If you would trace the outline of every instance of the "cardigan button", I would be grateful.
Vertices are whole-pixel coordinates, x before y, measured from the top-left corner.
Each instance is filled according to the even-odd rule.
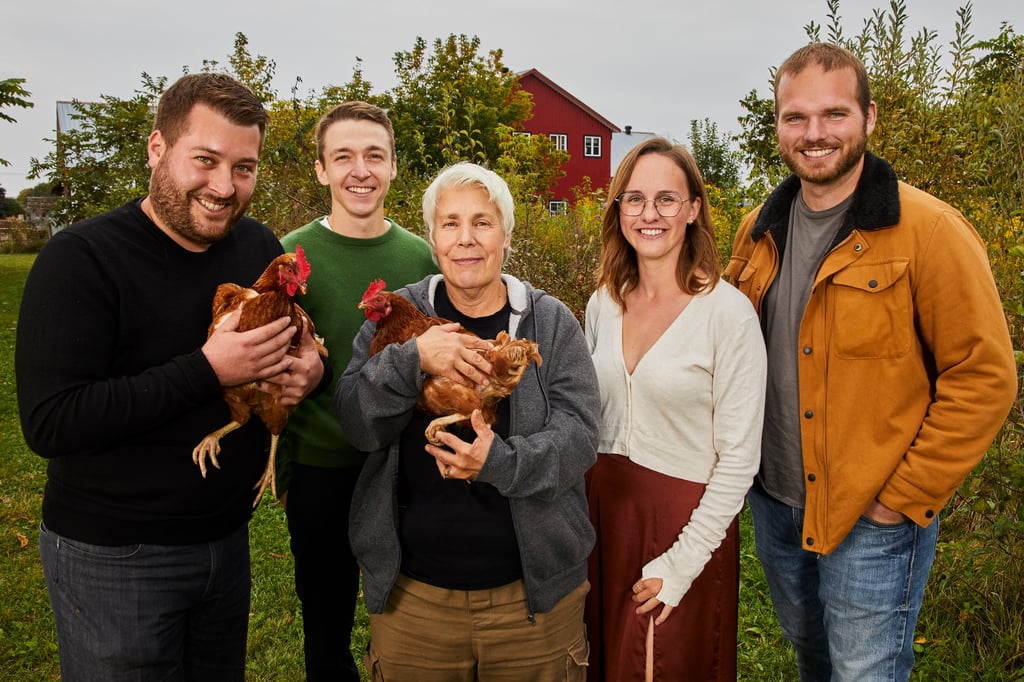
[[[809,475],[808,473],[807,479],[809,482],[813,482],[817,479],[814,473],[810,473]]]
[[[812,410],[806,410],[804,413],[804,418],[809,419],[813,418],[814,414]]]
[[[804,355],[811,355],[813,351],[811,346],[806,346],[804,347],[803,347],[802,351]]]

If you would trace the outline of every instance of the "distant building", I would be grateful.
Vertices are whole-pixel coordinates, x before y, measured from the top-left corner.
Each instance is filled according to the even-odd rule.
[[[519,73],[519,85],[533,96],[533,117],[524,123],[522,133],[547,135],[558,149],[566,151],[570,157],[564,167],[565,175],[554,187],[548,201],[549,210],[554,213],[564,210],[573,200],[572,189],[580,184],[584,177],[589,177],[591,188],[606,188],[612,172],[612,136],[621,132],[619,128],[560,86],[535,69]]]
[[[80,118],[86,111],[87,108],[101,105],[101,103],[93,102],[80,102],[61,100],[56,101],[56,131],[58,135],[64,134],[81,129],[82,125]]]
[[[610,175],[614,176],[623,157],[635,146],[649,139],[657,136],[655,133],[634,131],[630,125],[627,125],[622,132],[613,134],[611,143],[610,170]]]

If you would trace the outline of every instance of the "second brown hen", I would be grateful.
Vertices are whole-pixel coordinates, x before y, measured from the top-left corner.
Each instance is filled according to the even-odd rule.
[[[492,341],[493,347],[480,353],[493,365],[487,385],[465,386],[442,376],[430,376],[425,379],[416,407],[429,414],[439,416],[428,424],[425,433],[427,440],[434,445],[443,445],[437,438],[437,432],[446,429],[449,425],[469,423],[471,413],[479,408],[487,425],[493,425],[496,418],[496,406],[499,400],[510,395],[532,360],[540,367],[542,360],[536,342],[520,338],[513,339],[507,332],[502,331]]]
[[[425,379],[417,404],[417,408],[438,418],[431,421],[425,432],[428,441],[436,445],[442,445],[435,435],[453,424],[469,423],[471,412],[479,408],[487,424],[493,425],[496,418],[496,406],[499,400],[510,395],[532,360],[541,366],[542,360],[536,343],[526,339],[514,339],[504,330],[491,342],[492,348],[478,351],[493,365],[487,385],[466,386],[444,377],[431,375]],[[386,290],[386,284],[378,279],[370,284],[359,305],[366,315],[377,327],[369,349],[369,355],[374,355],[390,343],[402,343],[423,333],[432,326],[450,323],[445,319],[426,315],[405,298]],[[471,331],[463,329],[459,332],[474,336]]]

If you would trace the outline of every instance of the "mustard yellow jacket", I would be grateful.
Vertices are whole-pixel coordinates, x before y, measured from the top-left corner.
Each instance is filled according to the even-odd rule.
[[[923,526],[929,524],[984,455],[1016,397],[1016,368],[1007,326],[982,240],[968,221],[950,205],[899,181],[890,165],[869,153],[846,220],[816,274],[799,331],[799,391],[806,498],[803,547],[824,555],[836,549],[874,498]],[[741,222],[725,277],[748,296],[762,315],[764,296],[777,275],[785,245],[791,203],[801,185],[793,175]]]

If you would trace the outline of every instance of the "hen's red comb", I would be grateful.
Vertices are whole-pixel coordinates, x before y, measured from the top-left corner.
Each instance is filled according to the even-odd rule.
[[[364,300],[378,294],[386,289],[386,284],[383,280],[378,278],[370,283],[366,291],[363,296]]]
[[[296,248],[295,252],[296,256],[296,262],[299,275],[302,281],[305,281],[309,276],[311,269],[309,264],[304,255],[304,251],[300,245],[296,244]]]

